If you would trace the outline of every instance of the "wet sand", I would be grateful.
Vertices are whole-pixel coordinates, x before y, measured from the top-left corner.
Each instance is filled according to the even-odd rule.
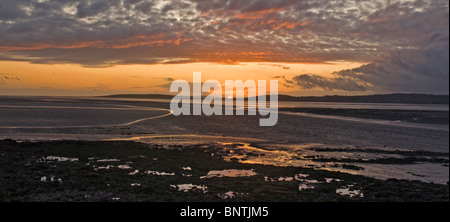
[[[350,109],[328,108],[283,108],[279,110],[282,111],[304,113],[310,113],[324,115],[333,115],[351,117],[367,119],[377,119],[395,121],[402,121],[416,123],[449,125],[449,112],[447,111],[416,110],[397,110],[393,109],[389,110],[375,109]]]
[[[62,140],[105,141],[90,144],[91,149],[103,150],[122,140],[128,143],[138,142],[146,146],[166,148],[177,147],[188,150],[183,156],[200,147],[207,147],[206,152],[231,167],[267,169],[296,169],[295,172],[308,171],[311,176],[316,172],[324,172],[334,175],[338,180],[346,177],[365,178],[380,184],[396,179],[402,184],[435,184],[439,187],[448,187],[448,124],[439,126],[420,124],[399,125],[395,121],[375,122],[360,118],[356,121],[334,118],[322,118],[327,115],[311,116],[294,115],[280,112],[278,124],[273,127],[259,127],[259,116],[173,116],[168,109],[168,104],[160,101],[107,99],[91,98],[0,98],[0,113],[9,118],[0,118],[0,139],[13,139],[19,141],[58,141]],[[301,180],[294,180],[296,174],[281,173],[273,176],[265,175],[269,181],[287,177],[294,189],[289,192],[314,192],[313,189],[298,190]],[[205,185],[194,183],[202,176],[206,176],[210,170],[225,170],[208,165],[195,181],[183,180],[173,184],[178,190],[178,185]],[[113,163],[99,166],[108,169],[126,168],[126,161],[119,165]],[[303,187],[315,186],[310,180],[324,181],[324,177],[303,179]],[[346,191],[352,184],[338,184],[343,186],[332,188]],[[162,168],[155,171],[171,173],[169,165],[163,165],[169,169]],[[44,150],[41,154],[33,157],[53,156]],[[75,154],[69,158],[76,158],[81,151],[74,149]],[[245,183],[250,177],[244,177],[240,182]],[[127,155],[128,150],[121,150],[122,155]],[[42,175],[38,181],[44,176],[51,181],[51,176]],[[113,158],[106,156],[97,156],[103,159]],[[18,147],[22,143],[11,143]],[[55,143],[64,148],[65,144]],[[376,200],[389,200],[384,197]],[[135,186],[141,182],[134,181]]]

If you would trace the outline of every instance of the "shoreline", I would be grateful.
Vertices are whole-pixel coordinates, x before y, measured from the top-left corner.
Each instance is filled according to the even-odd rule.
[[[214,155],[218,148],[211,145],[171,145],[165,148],[157,144],[146,144],[129,141],[66,141],[18,142],[11,140],[0,140],[1,164],[1,182],[0,201],[113,201],[181,202],[221,202],[236,201],[273,202],[286,201],[290,202],[367,201],[406,201],[410,202],[435,201],[449,201],[448,185],[394,179],[380,180],[363,176],[331,171],[299,167],[287,167],[242,163],[235,161],[226,161],[218,155]]]

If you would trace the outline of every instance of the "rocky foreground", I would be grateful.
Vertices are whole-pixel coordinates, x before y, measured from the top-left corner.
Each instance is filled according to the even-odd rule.
[[[296,167],[282,167],[254,164],[245,164],[234,161],[226,161],[218,155],[214,155],[217,149],[214,145],[182,146],[163,146],[155,144],[151,145],[133,142],[110,141],[106,142],[70,141],[36,142],[18,142],[11,140],[2,140],[0,144],[0,201],[138,201],[161,202],[196,202],[211,201],[215,202],[230,201],[276,202],[331,201],[403,201],[407,202],[438,201],[449,201],[449,186],[445,185],[412,181],[391,179],[386,181],[360,176],[324,170]]]

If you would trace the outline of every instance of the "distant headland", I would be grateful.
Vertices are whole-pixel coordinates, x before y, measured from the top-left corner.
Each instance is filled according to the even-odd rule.
[[[369,95],[347,96],[338,95],[316,96],[301,96],[299,97],[281,94],[278,97],[280,101],[287,101],[310,102],[344,102],[367,103],[395,103],[418,104],[449,104],[449,95],[419,94],[397,93],[391,94],[381,94]],[[112,98],[120,98],[143,99],[172,99],[174,95],[160,94],[116,94],[112,95],[101,96],[101,97]]]

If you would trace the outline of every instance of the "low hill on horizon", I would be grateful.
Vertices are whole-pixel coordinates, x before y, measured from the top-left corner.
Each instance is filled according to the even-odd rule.
[[[101,96],[99,97],[114,98],[126,98],[143,99],[172,99],[173,97],[173,95],[161,94],[112,94],[114,95],[109,95]]]
[[[449,104],[449,95],[419,94],[395,93],[391,94],[379,94],[369,95],[347,96],[332,95],[322,96],[301,96],[299,97],[281,94],[278,97],[280,101],[287,101],[310,102],[343,102],[366,103],[397,103],[420,104]],[[102,97],[111,98],[120,98],[143,99],[172,99],[174,95],[160,94],[117,94],[113,95],[100,96]]]

